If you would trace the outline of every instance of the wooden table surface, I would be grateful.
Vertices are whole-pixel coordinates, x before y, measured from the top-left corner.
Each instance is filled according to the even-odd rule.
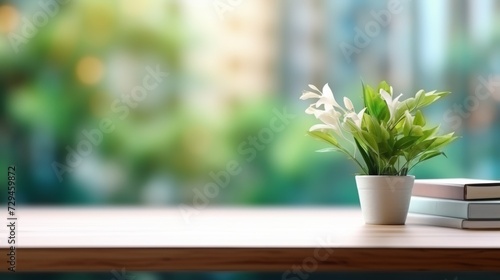
[[[16,271],[108,271],[125,269],[129,271],[184,271],[188,270],[291,271],[296,267],[305,271],[399,271],[403,270],[420,271],[449,271],[453,270],[472,271],[500,271],[500,231],[461,230],[408,224],[404,226],[377,226],[364,224],[359,209],[351,208],[209,208],[202,210],[170,208],[34,208],[21,207],[16,213]],[[9,232],[7,226],[2,226],[0,232],[1,261],[3,269],[7,270],[7,240]],[[8,224],[6,212],[0,216]]]

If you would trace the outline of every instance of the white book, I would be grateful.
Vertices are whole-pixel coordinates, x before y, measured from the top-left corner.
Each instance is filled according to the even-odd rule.
[[[500,220],[472,220],[440,216],[409,213],[405,224],[415,224],[435,226],[455,228],[464,229],[500,229]]]
[[[500,181],[460,178],[449,178],[445,179],[416,179],[414,185],[412,192],[413,195],[418,196],[462,200],[496,199],[500,199]]]
[[[414,213],[433,215],[443,216],[466,219],[500,219],[500,200],[470,201],[453,200],[445,199],[412,196],[410,201],[409,212]]]

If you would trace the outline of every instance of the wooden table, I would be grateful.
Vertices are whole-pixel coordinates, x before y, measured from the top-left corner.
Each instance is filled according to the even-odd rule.
[[[406,270],[417,271],[442,270],[481,271],[485,270],[500,271],[500,231],[473,231],[415,225],[397,226],[376,226],[364,224],[359,209],[347,208],[212,208],[201,210],[169,208],[22,208],[16,212],[16,271],[108,271],[125,269],[129,271],[175,271],[197,270],[280,271],[289,275],[319,271],[397,271]],[[7,270],[7,236],[9,232],[7,226],[2,226],[0,233],[2,269]],[[7,212],[0,216],[7,223]]]

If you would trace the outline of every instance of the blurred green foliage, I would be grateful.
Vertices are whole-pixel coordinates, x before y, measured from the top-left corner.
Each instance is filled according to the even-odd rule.
[[[5,171],[8,165],[18,166],[18,200],[25,204],[152,204],[173,205],[192,202],[195,192],[214,180],[209,173],[224,171],[228,162],[237,161],[242,173],[232,177],[209,204],[356,204],[357,198],[353,176],[358,169],[343,156],[313,153],[326,146],[305,135],[314,120],[302,112],[306,105],[297,100],[308,83],[321,84],[331,81],[333,89],[359,103],[361,96],[360,76],[369,81],[393,77],[396,92],[414,92],[417,88],[452,90],[452,98],[430,113],[430,123],[444,122],[442,114],[456,104],[463,105],[477,83],[476,76],[495,75],[497,29],[492,29],[481,44],[468,39],[474,34],[464,32],[467,22],[451,25],[469,7],[462,1],[448,10],[448,20],[431,19],[449,29],[449,36],[445,39],[441,67],[434,66],[424,52],[435,50],[436,45],[425,43],[426,33],[413,33],[408,38],[415,46],[405,50],[411,64],[387,67],[387,61],[400,59],[401,54],[389,50],[390,38],[400,38],[389,28],[382,28],[379,35],[348,64],[338,46],[341,41],[352,41],[356,27],[363,28],[370,11],[385,8],[385,1],[321,1],[304,9],[296,0],[275,5],[268,3],[245,3],[226,12],[225,19],[220,18],[209,1],[90,1],[60,3],[49,12],[36,1],[0,1],[0,83],[2,155],[0,165]],[[445,151],[449,158],[436,158],[414,170],[416,177],[498,177],[499,151],[495,143],[500,134],[497,128],[498,97],[493,96],[468,116],[459,118],[458,134],[464,137]],[[53,162],[67,165],[68,149],[76,149],[85,138],[81,131],[97,129],[101,120],[111,118],[115,130],[104,135],[101,143],[92,146],[92,152],[58,180]],[[122,119],[112,108],[112,103],[129,95],[148,73],[147,68],[159,68],[169,76]],[[425,14],[417,11],[434,8],[432,3],[404,5],[414,29],[422,28]],[[285,111],[296,116],[279,131],[263,132],[277,115],[274,110]],[[270,75],[246,83],[235,82],[236,73],[253,67]],[[313,28],[303,21],[307,14],[325,18],[328,24]],[[230,51],[221,48],[235,42],[246,64],[237,59],[231,60]],[[242,34],[243,38],[260,38],[263,45],[247,45],[235,36],[226,34]],[[45,13],[48,21],[42,26],[37,24],[39,13]],[[13,41],[14,33],[25,37],[26,41]],[[214,60],[207,63],[192,53]],[[248,137],[257,137],[258,144],[252,145]],[[260,55],[275,48],[276,52],[268,56]],[[27,20],[32,22],[36,31],[30,30]],[[394,26],[411,29],[401,22]],[[211,19],[211,28],[202,16]],[[262,30],[256,23],[266,22]],[[26,27],[33,36],[25,36]],[[228,71],[218,66],[228,64]],[[236,83],[237,88],[223,88]]]

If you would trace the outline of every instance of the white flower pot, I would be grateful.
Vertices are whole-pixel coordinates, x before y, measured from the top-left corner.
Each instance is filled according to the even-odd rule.
[[[401,225],[405,223],[406,219],[415,177],[413,176],[393,176],[371,175],[357,175],[356,181],[360,203],[365,223],[368,224],[391,225]]]

